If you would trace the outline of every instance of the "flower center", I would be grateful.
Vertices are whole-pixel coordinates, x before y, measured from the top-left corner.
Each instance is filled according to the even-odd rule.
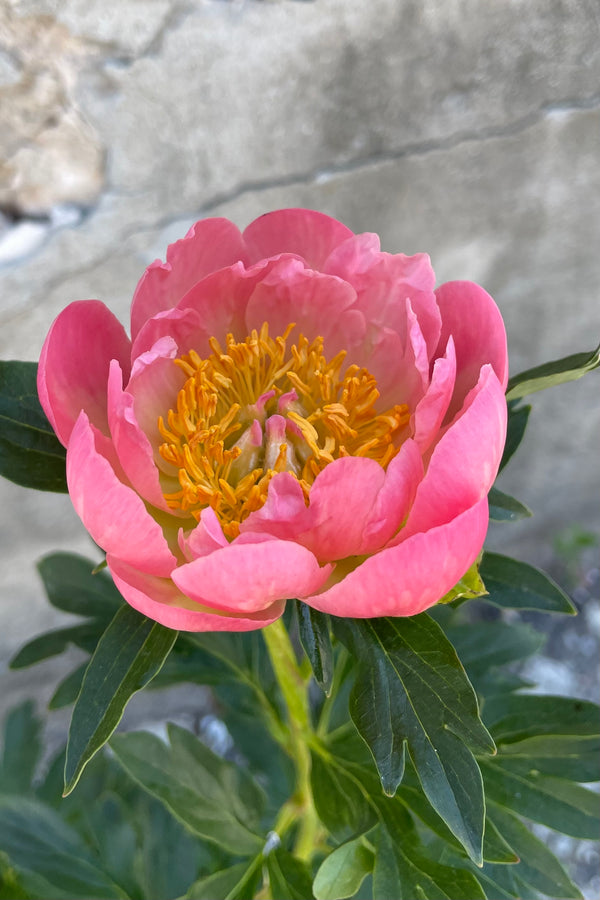
[[[163,494],[170,508],[188,512],[198,520],[203,508],[213,507],[228,538],[237,536],[241,522],[265,503],[270,480],[276,473],[288,471],[300,482],[307,504],[311,484],[327,464],[343,456],[369,457],[385,468],[399,450],[400,432],[410,418],[407,404],[397,405],[379,414],[374,406],[379,396],[376,380],[368,370],[352,364],[341,373],[347,351],[342,351],[329,361],[324,357],[322,336],[310,342],[301,334],[288,350],[288,338],[296,325],[290,324],[282,335],[271,338],[267,323],[239,343],[229,333],[224,349],[214,337],[210,339],[211,356],[202,360],[194,350],[174,361],[188,377],[178,395],[176,408],[157,421],[164,442],[158,449],[163,460],[175,469],[180,489]]]

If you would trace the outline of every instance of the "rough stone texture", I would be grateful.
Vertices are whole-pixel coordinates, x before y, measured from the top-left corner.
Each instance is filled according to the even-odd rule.
[[[480,281],[496,298],[508,324],[512,372],[594,346],[599,332],[600,169],[598,162],[600,111],[600,10],[596,0],[316,0],[95,0],[6,0],[0,7],[0,141],[0,204],[7,214],[0,228],[0,257],[13,258],[2,271],[0,350],[2,357],[35,359],[53,317],[71,300],[95,295],[126,320],[132,292],[143,268],[200,216],[226,214],[242,226],[267,209],[294,205],[313,206],[344,220],[352,229],[379,231],[386,250],[429,251],[440,281],[459,277]],[[501,484],[535,509],[536,517],[520,526],[495,527],[491,539],[495,546],[542,565],[552,557],[552,535],[571,524],[597,530],[599,383],[595,376],[533,398],[534,412],[526,442]],[[51,621],[33,569],[33,559],[58,546],[87,551],[91,546],[64,497],[38,497],[6,483],[0,485],[3,574],[0,655],[5,660],[21,641]],[[13,223],[15,212],[44,214],[46,221]],[[65,202],[83,210],[69,221],[59,211]],[[5,677],[7,703],[18,680]]]

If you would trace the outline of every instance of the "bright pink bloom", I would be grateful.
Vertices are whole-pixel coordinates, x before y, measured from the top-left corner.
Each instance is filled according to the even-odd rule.
[[[474,283],[452,282],[434,290],[434,274],[425,253],[410,257],[381,253],[376,235],[355,235],[340,223],[314,211],[284,210],[260,217],[242,233],[226,219],[204,219],[146,270],[134,294],[131,318],[132,340],[105,305],[94,300],[71,303],[54,322],[42,350],[38,380],[40,401],[66,449],[68,483],[74,506],[95,541],[106,550],[109,568],[123,597],[140,612],[170,627],[189,631],[258,629],[281,615],[287,598],[296,597],[333,616],[411,616],[434,604],[458,582],[481,551],[488,523],[487,494],[495,478],[506,436],[507,341],[501,315],[490,296]]]

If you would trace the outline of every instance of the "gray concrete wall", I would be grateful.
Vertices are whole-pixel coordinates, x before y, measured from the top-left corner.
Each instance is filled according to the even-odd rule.
[[[200,0],[0,0],[0,260],[0,356],[36,360],[52,318],[72,299],[98,297],[125,320],[133,289],[144,267],[202,215],[227,215],[242,227],[265,210],[294,205],[314,207],[339,218],[356,231],[377,230],[388,251],[429,251],[440,281],[462,277],[479,281],[496,297],[507,323],[512,371],[594,346],[600,331],[600,6],[593,0]],[[502,485],[533,507],[537,517],[521,526],[496,528],[495,544],[539,564],[550,559],[552,535],[572,523],[598,529],[599,379],[593,376],[537,397],[527,441]],[[43,552],[64,547],[89,552],[92,546],[64,497],[30,493],[5,482],[0,484],[1,567],[0,658],[5,661],[20,643],[56,619],[44,602],[32,564]],[[42,698],[51,689],[55,671],[51,665],[26,677],[2,676],[10,699],[36,684]]]

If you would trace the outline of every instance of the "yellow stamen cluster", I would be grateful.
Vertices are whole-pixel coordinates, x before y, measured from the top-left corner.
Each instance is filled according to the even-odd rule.
[[[400,448],[401,432],[410,419],[407,405],[403,403],[378,414],[374,406],[379,396],[375,378],[366,369],[352,364],[341,374],[346,352],[342,351],[328,362],[323,354],[323,340],[320,336],[310,341],[301,334],[288,351],[288,338],[296,325],[289,325],[284,334],[272,339],[266,324],[239,343],[229,333],[224,349],[214,337],[209,341],[212,354],[203,360],[194,351],[174,361],[188,377],[178,395],[176,407],[157,423],[164,442],[159,448],[161,456],[178,480],[180,490],[164,493],[169,506],[199,518],[202,508],[213,507],[228,537],[236,537],[242,520],[265,503],[269,481],[278,472],[289,471],[297,478],[307,499],[311,483],[327,464],[342,456],[372,457],[385,468]],[[274,442],[270,436],[269,417],[282,416],[286,427]]]

